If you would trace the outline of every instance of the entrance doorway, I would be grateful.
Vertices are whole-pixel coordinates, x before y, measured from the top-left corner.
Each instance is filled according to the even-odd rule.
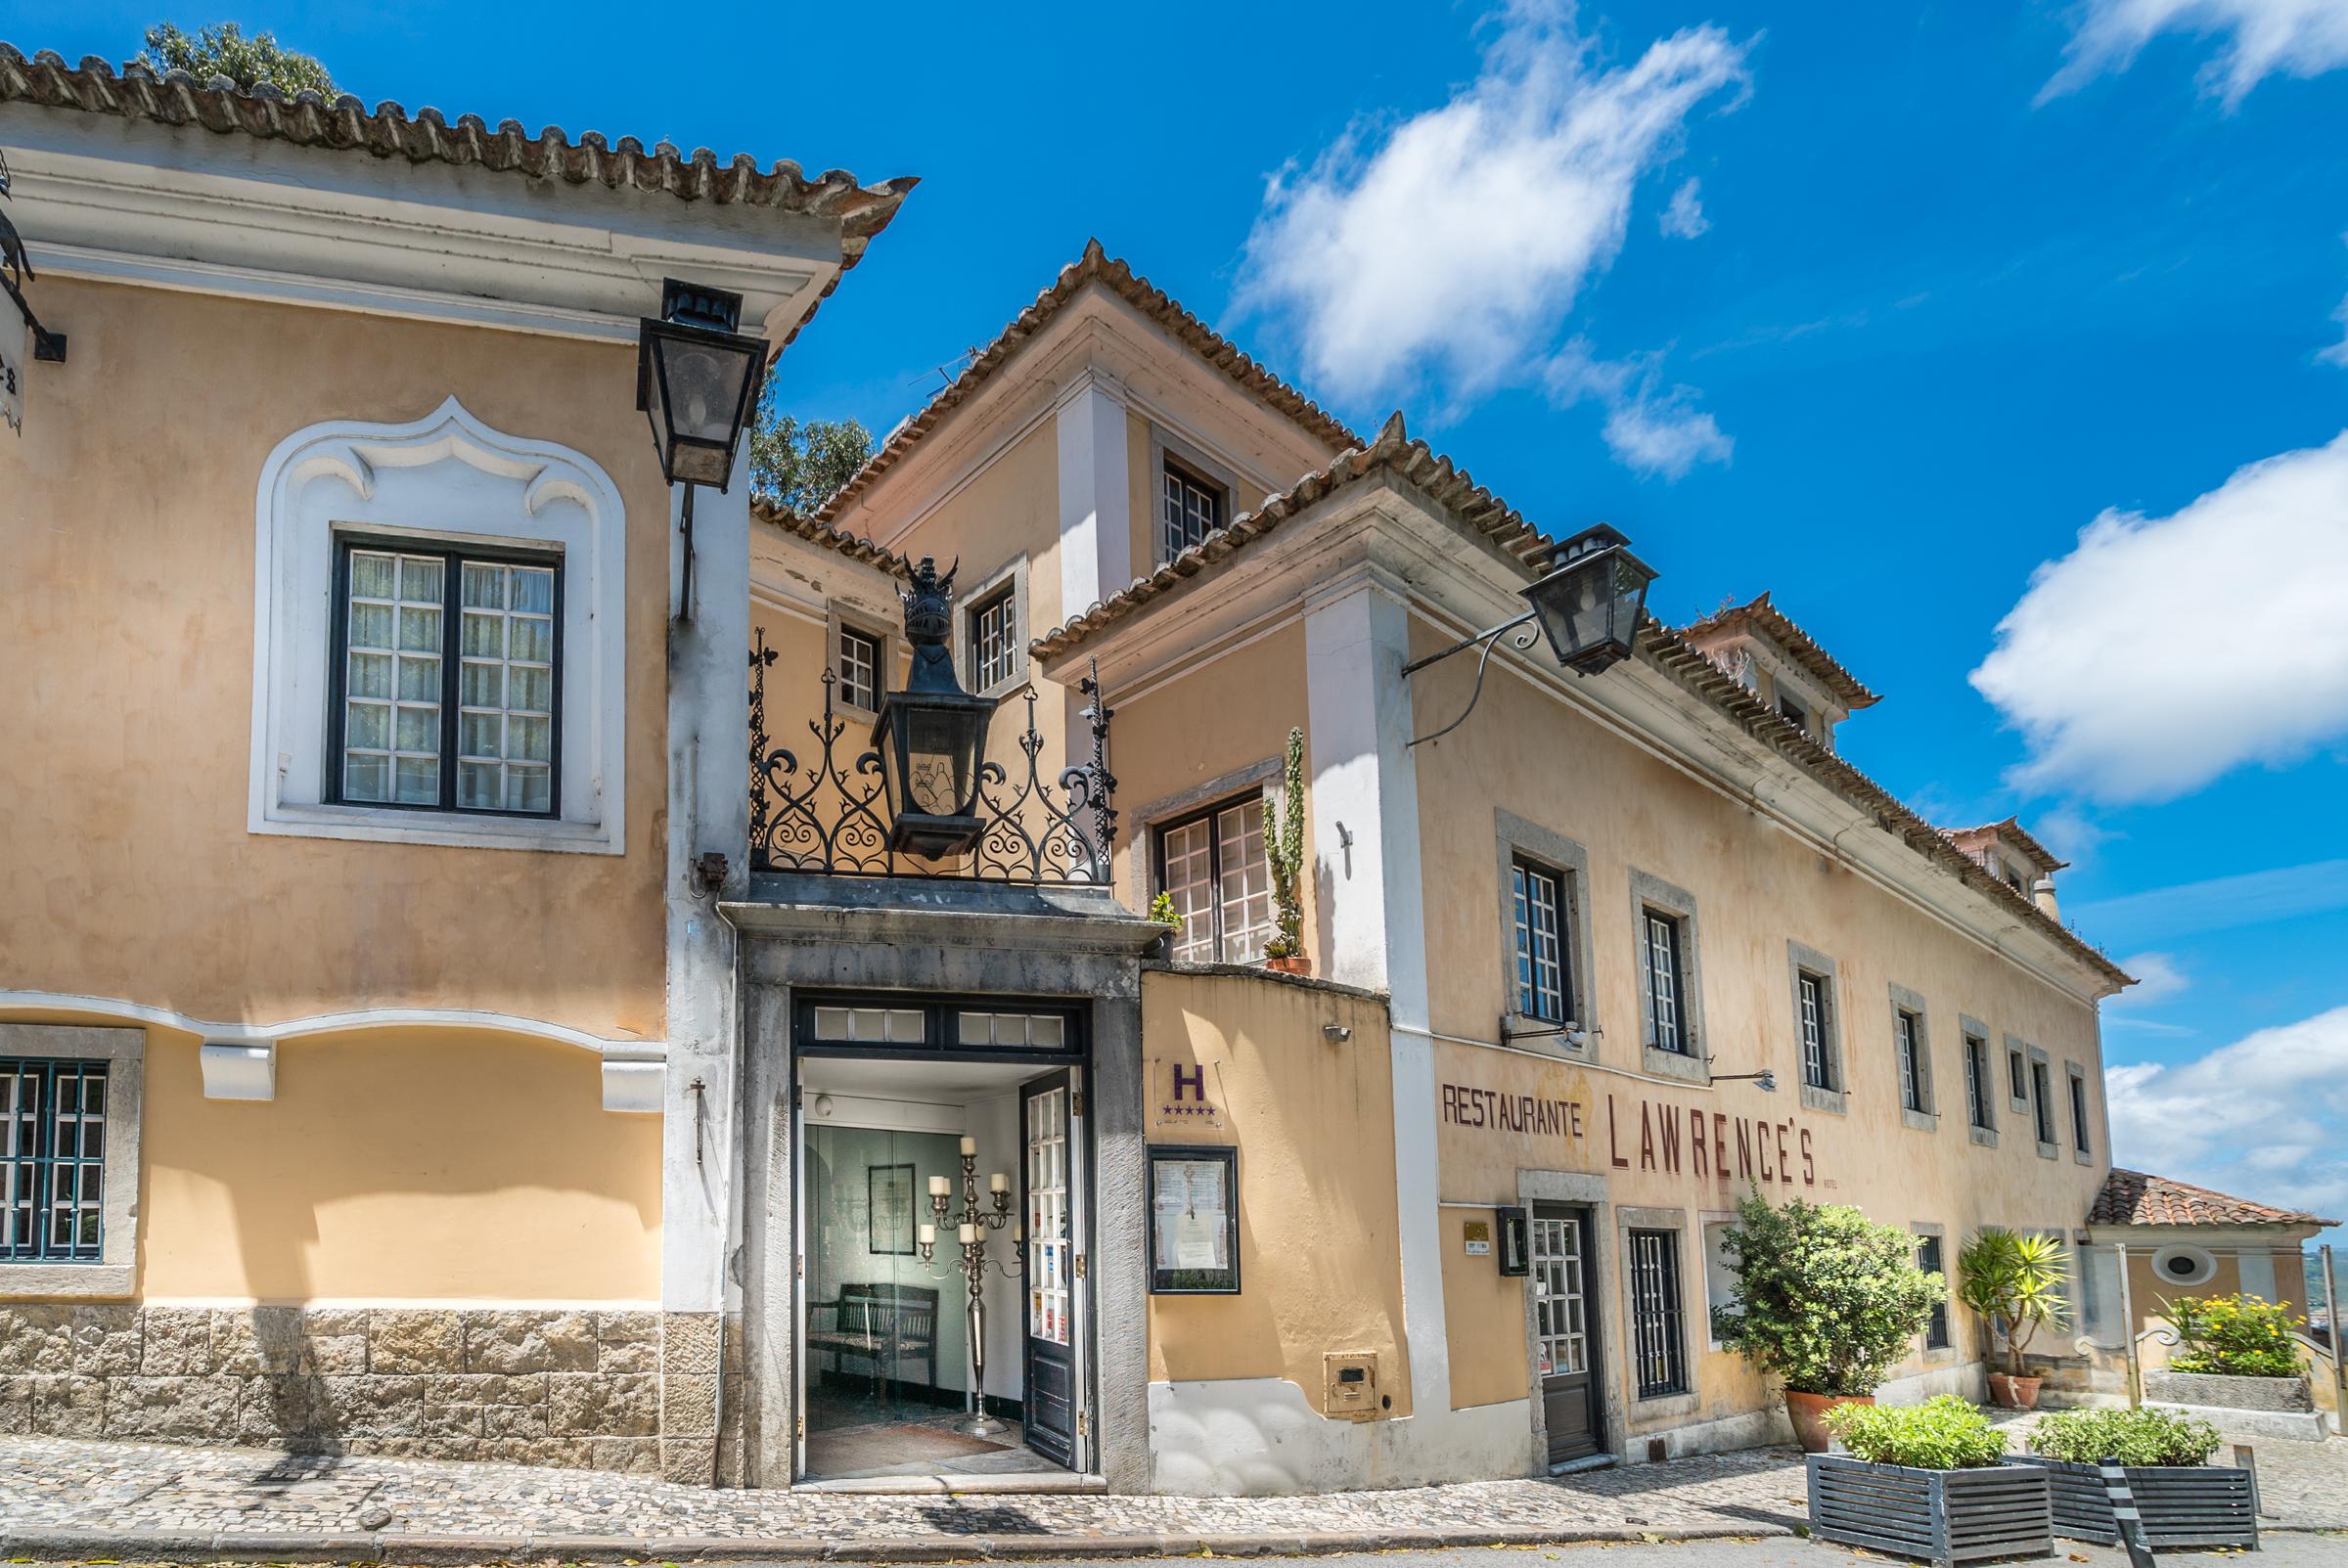
[[[1590,1210],[1577,1207],[1537,1202],[1530,1217],[1530,1281],[1534,1294],[1535,1351],[1546,1433],[1548,1462],[1554,1467],[1593,1456],[1602,1450],[1598,1322],[1589,1301]]]
[[[1086,1160],[1080,1018],[1071,1012],[979,1012],[977,1003],[909,1007],[892,1000],[887,1006],[802,1007],[794,1025],[793,1146],[799,1290],[797,1479],[805,1483],[919,1481],[984,1486],[1083,1470],[1087,1431]]]

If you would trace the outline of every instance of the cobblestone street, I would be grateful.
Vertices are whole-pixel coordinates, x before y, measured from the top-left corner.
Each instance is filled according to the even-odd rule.
[[[1802,1466],[1790,1451],[1769,1450],[1595,1471],[1554,1480],[1500,1481],[1305,1498],[1233,1499],[991,1494],[920,1496],[781,1491],[710,1491],[638,1476],[496,1465],[15,1438],[0,1445],[0,1557],[186,1558],[243,1554],[265,1560],[512,1556],[981,1556],[1322,1550],[1544,1541],[1557,1542],[1787,1534],[1804,1518]],[[2257,1456],[2270,1526],[2348,1528],[2348,1441],[2264,1444]]]

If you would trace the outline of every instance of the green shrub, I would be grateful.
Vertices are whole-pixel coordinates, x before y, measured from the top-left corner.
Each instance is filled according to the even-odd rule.
[[[2032,1451],[2046,1457],[2083,1464],[2097,1464],[2103,1458],[2116,1456],[2123,1465],[2143,1467],[2201,1465],[2219,1446],[2219,1432],[2209,1422],[2152,1409],[2078,1409],[2051,1412],[2040,1419],[2030,1440]]]
[[[1915,1268],[1912,1236],[1903,1230],[1874,1223],[1854,1208],[1791,1201],[1780,1210],[1749,1192],[1724,1241],[1738,1277],[1736,1310],[1718,1314],[1714,1329],[1722,1342],[1796,1392],[1845,1396],[1870,1395],[1894,1366],[1910,1354],[1934,1306],[1945,1299],[1945,1280]]]
[[[2235,1295],[2201,1298],[2178,1298],[2163,1303],[2163,1310],[2179,1335],[2182,1351],[2170,1361],[2172,1368],[2179,1371],[2249,1376],[2296,1376],[2302,1367],[2292,1329],[2304,1322],[2287,1309],[2253,1296]]]
[[[1985,1318],[2005,1339],[2007,1375],[2024,1375],[2026,1348],[2041,1325],[2059,1329],[2065,1322],[2067,1271],[2060,1241],[2040,1233],[2016,1233],[1999,1227],[1986,1227],[1959,1254],[1958,1302]]]
[[[1939,1470],[1985,1467],[2000,1464],[2006,1454],[2004,1437],[1977,1409],[1954,1395],[1940,1395],[1911,1407],[1840,1406],[1828,1411],[1825,1422],[1852,1456],[1866,1461]]]

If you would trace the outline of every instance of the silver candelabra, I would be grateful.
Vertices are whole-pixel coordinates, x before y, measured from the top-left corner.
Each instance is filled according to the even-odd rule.
[[[970,1436],[990,1437],[1009,1431],[1008,1425],[989,1416],[985,1407],[985,1328],[983,1291],[988,1270],[986,1232],[1010,1227],[1015,1247],[1023,1239],[1023,1229],[1012,1215],[1009,1178],[1000,1171],[989,1176],[991,1209],[981,1209],[978,1198],[975,1140],[965,1135],[960,1143],[963,1205],[957,1228],[962,1273],[967,1286],[967,1318],[972,1388],[971,1412],[954,1429]],[[939,1231],[948,1222],[952,1186],[950,1178],[936,1175],[928,1180],[928,1196],[934,1222],[919,1226],[917,1249],[925,1265],[933,1263]],[[1016,1269],[1001,1269],[1005,1278],[1019,1278]]]

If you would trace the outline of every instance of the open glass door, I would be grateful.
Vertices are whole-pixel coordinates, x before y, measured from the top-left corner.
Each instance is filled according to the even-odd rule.
[[[1081,1256],[1076,1196],[1079,1187],[1077,1121],[1071,1073],[1064,1070],[1028,1082],[1021,1090],[1025,1298],[1023,1355],[1024,1438],[1028,1448],[1059,1465],[1079,1469],[1078,1436]]]
[[[793,1207],[791,1291],[794,1320],[794,1406],[791,1414],[794,1425],[792,1482],[807,1475],[808,1404],[811,1355],[808,1350],[810,1282],[808,1261],[811,1232],[805,1126],[799,1092],[794,1084],[790,1098],[790,1121],[792,1203]]]

